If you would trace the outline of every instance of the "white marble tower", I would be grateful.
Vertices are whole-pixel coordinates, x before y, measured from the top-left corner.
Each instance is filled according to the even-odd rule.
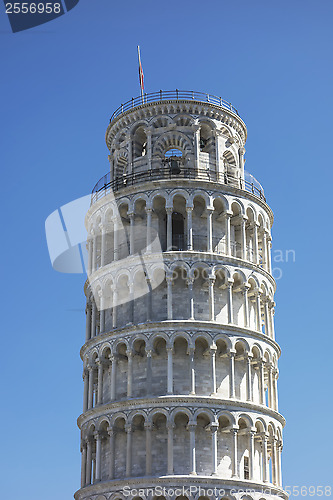
[[[247,130],[237,111],[230,104],[217,97],[195,92],[160,92],[124,103],[113,115],[106,132],[106,142],[109,149],[110,171],[94,188],[91,206],[86,217],[89,259],[85,292],[87,299],[86,341],[81,350],[84,367],[84,408],[80,418],[82,463],[81,488],[75,495],[75,500],[172,499],[196,499],[219,498],[255,500],[287,497],[282,489],[281,466],[282,430],[285,422],[278,410],[277,388],[279,348],[274,333],[274,302],[275,282],[271,273],[271,230],[273,215],[259,183],[243,169]]]

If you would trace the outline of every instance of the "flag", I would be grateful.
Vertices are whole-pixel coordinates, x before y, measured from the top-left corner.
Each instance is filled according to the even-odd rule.
[[[141,61],[140,52],[140,48],[138,45],[137,50],[138,48],[138,52],[139,70],[139,79],[141,91],[141,94],[143,94],[144,88],[144,76]]]

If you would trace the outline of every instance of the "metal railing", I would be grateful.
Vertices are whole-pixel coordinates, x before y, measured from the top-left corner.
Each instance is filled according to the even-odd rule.
[[[173,100],[190,100],[213,104],[228,110],[238,115],[239,116],[237,109],[230,103],[220,97],[201,92],[181,90],[176,89],[171,91],[162,91],[150,93],[146,93],[142,96],[135,97],[121,105],[115,110],[110,119],[110,123],[117,117],[123,113],[134,108],[153,102],[157,102]]]
[[[127,187],[146,182],[157,180],[167,180],[188,179],[210,181],[232,186],[250,192],[261,199],[266,201],[263,190],[258,182],[251,182],[247,180],[237,178],[229,174],[225,173],[212,172],[206,169],[198,169],[181,166],[179,173],[175,173],[168,167],[161,166],[161,168],[148,170],[125,175],[116,178],[111,181],[109,172],[105,175],[97,182],[92,191],[91,205],[110,192],[116,192]]]

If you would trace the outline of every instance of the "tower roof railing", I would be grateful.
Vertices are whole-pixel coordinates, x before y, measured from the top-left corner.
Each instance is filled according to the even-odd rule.
[[[226,172],[222,173],[217,172],[213,172],[203,168],[198,169],[181,166],[179,171],[175,173],[168,167],[161,167],[157,169],[153,169],[119,176],[111,180],[110,171],[106,174],[97,182],[92,191],[91,204],[93,204],[111,192],[116,192],[130,186],[145,182],[149,182],[157,180],[167,180],[188,179],[215,182],[244,190],[251,193],[266,202],[263,189],[259,182],[250,174],[245,171],[245,179],[238,178]]]
[[[220,97],[212,95],[207,93],[192,91],[180,90],[176,89],[171,91],[162,91],[150,93],[146,93],[142,96],[135,97],[121,105],[113,112],[110,119],[110,123],[120,115],[127,111],[146,104],[154,102],[160,102],[172,100],[190,100],[213,104],[237,114],[239,116],[238,110],[230,103]]]

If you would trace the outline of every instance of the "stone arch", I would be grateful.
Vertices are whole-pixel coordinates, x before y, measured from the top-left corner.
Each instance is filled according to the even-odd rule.
[[[192,127],[194,124],[194,118],[189,114],[185,112],[181,112],[179,113],[173,117],[173,122],[179,127]]]
[[[168,131],[170,132],[163,133],[155,142],[153,150],[153,154],[158,157],[163,158],[166,151],[171,148],[176,148],[182,151],[185,158],[193,152],[193,147],[189,138],[184,134],[178,131]]]

